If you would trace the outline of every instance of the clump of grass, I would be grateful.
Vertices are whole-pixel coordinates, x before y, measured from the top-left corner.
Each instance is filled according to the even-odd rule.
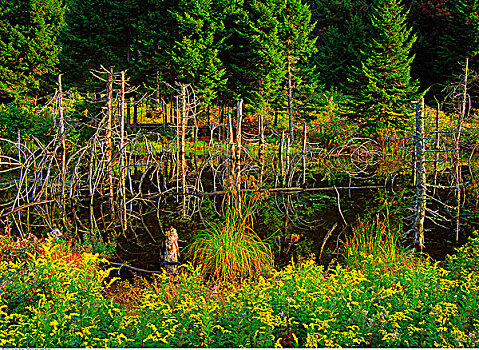
[[[395,269],[399,266],[406,264],[410,265],[418,263],[420,260],[415,259],[412,252],[401,246],[399,240],[400,234],[399,229],[391,229],[388,220],[378,216],[376,218],[365,222],[358,219],[356,224],[352,229],[351,235],[347,236],[343,242],[345,263],[350,267],[364,271],[374,267],[368,265],[381,265],[381,269]]]
[[[242,195],[236,191],[236,179],[230,178],[226,184],[230,191],[225,199],[230,204],[226,212],[225,219],[220,222],[214,222],[208,223],[206,228],[200,232],[196,239],[190,246],[188,252],[194,263],[202,265],[202,272],[204,276],[208,276],[215,280],[224,282],[234,281],[269,273],[273,267],[273,255],[270,247],[266,245],[254,231],[253,226],[256,210],[260,201],[268,196],[268,193],[257,192]],[[258,190],[256,180],[252,177],[243,179],[246,185]]]
[[[224,221],[219,223],[208,223],[206,229],[202,231],[195,241],[190,247],[188,252],[192,257],[194,262],[202,264],[202,270],[204,275],[210,275],[213,279],[221,281],[232,281],[239,280],[243,278],[256,276],[271,271],[273,264],[271,248],[261,241],[261,240],[253,230],[252,225],[249,221],[248,215],[241,216],[238,212],[229,207]]]

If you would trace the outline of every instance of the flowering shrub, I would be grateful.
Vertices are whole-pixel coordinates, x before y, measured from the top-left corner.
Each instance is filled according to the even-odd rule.
[[[474,347],[479,345],[477,254],[477,237],[444,266],[453,268],[451,272],[435,263],[426,263],[400,269],[382,269],[373,255],[365,256],[375,268],[368,270],[367,277],[363,272],[338,265],[327,270],[309,260],[298,264],[292,264],[268,278],[259,277],[239,285],[227,284],[218,285],[205,283],[202,277],[201,268],[188,265],[180,276],[156,275],[153,282],[145,282],[135,307],[127,309],[104,297],[104,290],[115,281],[107,282],[108,272],[99,268],[99,255],[83,252],[71,258],[60,244],[49,238],[42,246],[42,252],[32,254],[27,262],[0,261],[0,346],[7,347],[245,347],[299,346],[304,347],[434,347],[459,346]],[[21,301],[17,295],[23,291],[26,296]]]

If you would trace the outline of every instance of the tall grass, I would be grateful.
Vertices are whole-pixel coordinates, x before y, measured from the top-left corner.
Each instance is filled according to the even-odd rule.
[[[195,264],[201,264],[203,275],[218,281],[237,281],[249,277],[253,277],[263,274],[267,274],[273,269],[273,255],[270,247],[266,245],[254,231],[253,227],[255,214],[259,201],[265,198],[265,193],[247,194],[241,195],[235,191],[235,183],[230,183],[229,192],[224,199],[229,202],[224,221],[207,223],[206,229],[202,230],[190,246],[187,253]],[[255,188],[256,183],[252,178],[245,180]]]
[[[411,251],[401,246],[399,241],[400,235],[399,228],[391,228],[387,218],[380,218],[379,215],[375,218],[365,222],[358,218],[356,225],[352,229],[351,235],[345,237],[343,242],[345,262],[349,267],[362,270],[367,270],[370,266],[366,266],[369,264],[381,264],[384,269],[395,269],[399,266],[405,264],[413,264],[417,262]],[[373,257],[375,259],[367,259]]]

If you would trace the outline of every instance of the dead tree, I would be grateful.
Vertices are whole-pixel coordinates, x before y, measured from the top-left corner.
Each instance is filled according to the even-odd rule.
[[[415,217],[413,229],[415,233],[416,241],[418,241],[422,253],[424,246],[424,222],[426,214],[426,172],[425,149],[425,134],[424,111],[424,99],[422,96],[416,107],[416,128],[415,139],[416,177],[416,194]]]

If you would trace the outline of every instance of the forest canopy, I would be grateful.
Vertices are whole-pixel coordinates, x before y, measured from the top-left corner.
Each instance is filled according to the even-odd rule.
[[[128,71],[132,83],[144,87],[177,81],[192,84],[198,92],[204,106],[242,98],[259,111],[286,108],[289,97],[302,106],[315,103],[314,97],[326,89],[340,92],[348,97],[350,116],[364,122],[400,125],[400,115],[404,113],[406,103],[427,90],[429,97],[440,97],[442,89],[459,74],[465,59],[474,57],[479,48],[479,3],[474,0],[252,0],[174,0],[0,0],[0,97],[22,94],[37,95],[48,93],[55,74],[64,73],[64,81],[70,86],[94,91],[102,88],[89,72],[102,66]],[[469,66],[474,69],[477,63],[472,59]]]

